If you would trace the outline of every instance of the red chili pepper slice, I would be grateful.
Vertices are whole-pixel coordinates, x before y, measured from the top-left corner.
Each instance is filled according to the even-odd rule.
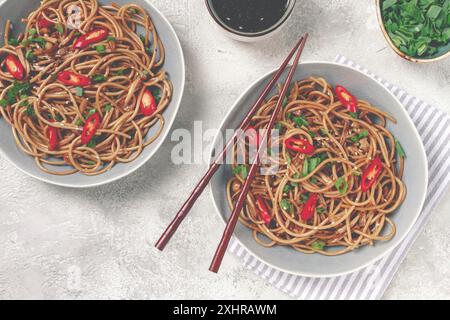
[[[260,140],[259,134],[256,128],[252,126],[249,126],[246,131],[246,137],[248,138],[250,146],[258,146],[259,144],[259,138]]]
[[[368,191],[374,184],[375,182],[378,178],[381,173],[383,166],[381,159],[377,156],[371,163],[369,166],[364,172],[361,179],[361,190],[364,192]]]
[[[103,28],[99,28],[92,31],[86,34],[81,36],[75,41],[74,45],[74,49],[83,49],[87,47],[92,44],[105,40],[108,36],[109,32],[109,30]]]
[[[57,77],[58,81],[66,85],[73,86],[78,86],[82,87],[90,85],[92,82],[90,78],[82,75],[77,74],[73,72],[67,71],[63,71],[59,73]]]
[[[292,137],[285,140],[285,146],[290,150],[296,151],[304,154],[311,155],[314,153],[315,149],[313,145],[307,140],[305,139],[301,139],[293,137]]]
[[[318,198],[317,194],[310,194],[308,199],[306,203],[305,203],[301,213],[301,219],[306,222],[312,218],[316,210],[317,202],[317,198]]]
[[[47,132],[49,141],[48,150],[50,151],[54,151],[57,149],[59,141],[59,138],[58,129],[54,127],[49,127]]]
[[[342,86],[338,85],[337,87],[336,85],[336,90],[337,96],[340,102],[351,112],[357,112],[357,108],[358,102],[356,98],[345,88]]]
[[[82,144],[87,144],[91,141],[99,127],[101,122],[101,118],[98,112],[96,112],[87,119],[82,131],[81,140]]]
[[[54,151],[57,149],[59,142],[59,141],[61,138],[60,130],[59,129],[55,127],[49,126],[47,129],[47,136],[49,140],[48,150],[50,151]],[[53,122],[54,122],[53,118],[48,121]]]
[[[144,93],[141,101],[140,108],[141,113],[145,115],[146,116],[151,116],[157,111],[157,107],[158,107],[155,99],[153,95],[150,90],[146,89]]]
[[[21,62],[20,61],[15,55],[11,54],[10,54],[6,57],[5,62],[5,64],[8,71],[15,79],[19,80],[23,80],[25,76],[25,69]]]
[[[261,196],[257,196],[257,206],[259,210],[259,213],[266,225],[269,225],[272,219],[266,204]]]
[[[49,20],[44,17],[42,17],[38,19],[38,24],[37,22],[39,29],[45,28],[48,28],[54,25],[54,22],[53,22]]]

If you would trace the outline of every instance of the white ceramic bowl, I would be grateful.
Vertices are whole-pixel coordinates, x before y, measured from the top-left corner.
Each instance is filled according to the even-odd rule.
[[[133,3],[140,5],[148,11],[158,31],[166,50],[166,61],[164,67],[167,71],[173,84],[174,89],[173,98],[170,104],[163,114],[166,120],[166,124],[160,137],[152,144],[146,148],[143,152],[134,162],[127,164],[118,164],[108,172],[98,176],[87,176],[79,173],[67,176],[56,176],[42,172],[35,163],[33,158],[23,153],[16,145],[10,127],[4,120],[0,118],[0,155],[7,159],[24,173],[45,182],[61,186],[78,188],[93,187],[112,182],[122,178],[137,170],[147,162],[159,149],[170,131],[179,109],[185,86],[185,63],[182,48],[178,38],[173,28],[161,12],[147,1],[143,0],[132,0]],[[10,19],[15,27],[14,33],[18,33],[23,26],[20,22],[22,18],[27,17],[30,11],[38,7],[40,0],[29,0],[25,1],[7,0],[0,5],[0,24],[2,33],[6,19]],[[121,5],[131,2],[126,0],[113,0],[117,4]],[[101,5],[111,4],[112,0],[98,0]],[[148,134],[153,135],[157,129],[156,125]]]
[[[317,254],[306,254],[300,253],[288,247],[280,246],[269,248],[262,247],[254,241],[251,231],[238,222],[234,235],[238,241],[251,253],[269,265],[279,270],[293,274],[312,277],[327,277],[340,275],[356,271],[380,259],[400,243],[408,233],[420,214],[424,202],[427,189],[428,175],[427,162],[424,148],[417,132],[405,109],[395,97],[379,83],[368,76],[352,68],[334,63],[324,62],[307,62],[299,65],[294,79],[303,79],[310,76],[319,76],[324,78],[333,85],[340,84],[346,86],[355,96],[370,102],[380,109],[389,113],[397,119],[397,125],[389,123],[388,128],[402,144],[407,154],[405,165],[404,181],[408,191],[405,201],[398,210],[390,215],[397,227],[397,232],[394,238],[386,242],[377,242],[373,247],[367,246],[340,256],[325,256]],[[224,135],[225,129],[235,129],[256,100],[258,95],[275,71],[273,71],[259,79],[249,87],[237,101],[226,117],[220,128],[220,132]],[[223,165],[211,181],[212,197],[217,210],[223,220],[228,220],[231,213],[226,198],[226,182],[233,175],[229,165]],[[214,146],[220,146],[220,134],[215,139]]]

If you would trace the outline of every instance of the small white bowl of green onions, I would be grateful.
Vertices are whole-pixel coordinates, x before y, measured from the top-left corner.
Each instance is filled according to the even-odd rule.
[[[415,62],[429,62],[438,60],[450,56],[450,0],[376,0],[377,5],[378,17],[383,33],[390,45],[396,53],[405,59]]]

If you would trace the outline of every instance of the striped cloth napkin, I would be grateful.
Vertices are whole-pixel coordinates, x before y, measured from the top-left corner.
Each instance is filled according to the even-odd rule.
[[[229,249],[244,261],[245,266],[284,292],[297,299],[372,299],[380,299],[393,278],[404,258],[426,223],[433,209],[450,184],[450,116],[445,113],[410,95],[403,90],[373,74],[366,69],[354,63],[343,56],[338,55],[335,61],[354,68],[370,76],[382,84],[396,96],[404,106],[412,119],[420,135],[425,147],[429,164],[429,181],[428,192],[423,210],[418,220],[404,241],[389,254],[372,265],[361,270],[347,275],[330,278],[311,278],[292,275],[272,268],[250,254],[234,239]]]

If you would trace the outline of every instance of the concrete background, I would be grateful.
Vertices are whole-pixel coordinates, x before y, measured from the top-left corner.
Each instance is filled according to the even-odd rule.
[[[0,298],[39,298],[114,299],[118,298],[191,299],[209,298],[228,299],[283,299],[288,297],[243,267],[235,257],[228,255],[219,276],[208,273],[208,267],[223,228],[207,193],[200,199],[187,220],[164,253],[157,252],[152,246],[204,170],[204,166],[187,165],[175,166],[170,162],[170,153],[175,143],[167,141],[158,154],[135,174],[114,184],[90,190],[72,190],[47,185],[26,176],[0,157]],[[181,110],[174,127],[192,129],[194,120],[203,120],[204,128],[216,128],[233,102],[252,81],[277,66],[300,34],[307,31],[311,36],[303,60],[332,60],[339,52],[422,98],[450,112],[450,60],[424,65],[411,64],[399,58],[388,47],[377,25],[374,1],[336,0],[299,1],[289,24],[278,37],[255,44],[244,44],[230,40],[216,30],[201,0],[158,0],[153,2],[173,24],[180,37],[187,58],[188,82]],[[384,298],[450,298],[450,269],[437,269],[434,261],[449,260],[450,190],[434,212],[425,230],[402,265]]]

